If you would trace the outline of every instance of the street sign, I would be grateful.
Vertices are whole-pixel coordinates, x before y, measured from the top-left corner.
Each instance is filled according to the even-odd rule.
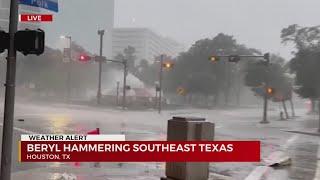
[[[37,7],[49,10],[51,11],[58,12],[59,8],[58,7],[58,0],[19,0],[19,3],[25,5]]]
[[[183,87],[179,87],[178,89],[177,87],[177,94],[182,96],[186,95],[186,91]]]

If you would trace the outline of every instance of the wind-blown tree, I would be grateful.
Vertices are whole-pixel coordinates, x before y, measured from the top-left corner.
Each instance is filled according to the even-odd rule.
[[[136,51],[134,47],[130,46],[129,46],[123,50],[124,51],[118,54],[114,57],[117,60],[121,60],[121,61],[125,59],[126,60],[127,60],[128,69],[131,73],[135,74],[135,65],[136,57],[135,55]]]
[[[238,64],[230,63],[226,59],[222,59],[218,62],[212,62],[208,60],[209,56],[213,55],[236,54],[246,54],[250,55],[258,52],[257,50],[251,49],[237,43],[235,39],[231,36],[220,33],[215,37],[211,39],[203,39],[198,41],[186,52],[180,54],[175,62],[175,66],[169,74],[166,83],[167,91],[175,92],[177,87],[185,86],[189,96],[197,94],[203,96],[214,96],[214,102],[218,102],[219,95],[224,93],[225,103],[228,103],[231,90],[238,89],[239,83],[235,83],[243,80],[240,79],[242,72],[240,70],[243,65],[242,61]]]
[[[290,62],[290,68],[292,72],[296,74],[295,82],[297,86],[296,91],[301,97],[310,99],[312,103],[312,111],[316,110],[315,109],[315,102],[320,96],[320,83],[319,79],[320,71],[319,73],[320,61],[320,26],[306,27],[302,27],[295,24],[287,27],[282,30],[281,34],[282,42],[285,44],[291,43],[295,45],[296,51],[294,53],[294,57]]]

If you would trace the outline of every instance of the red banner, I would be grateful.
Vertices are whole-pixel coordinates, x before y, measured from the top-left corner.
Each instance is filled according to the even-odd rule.
[[[98,141],[30,141],[21,141],[20,159],[23,162],[260,162],[260,141],[183,141],[179,142],[167,141],[116,141],[112,142]]]
[[[53,21],[53,15],[49,14],[20,14],[19,19],[22,22],[49,22]]]

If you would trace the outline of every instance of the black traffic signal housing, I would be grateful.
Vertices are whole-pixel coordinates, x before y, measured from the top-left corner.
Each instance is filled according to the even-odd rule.
[[[235,63],[239,62],[241,58],[240,57],[239,55],[233,55],[229,56],[229,60],[228,58],[229,62],[234,62]]]
[[[44,52],[45,44],[45,32],[42,30],[41,29],[33,30],[26,29],[26,30],[17,31],[15,34],[15,40],[14,38],[15,44],[15,49],[25,55],[32,54],[39,55],[43,53]]]
[[[9,47],[9,34],[4,31],[0,31],[0,53],[3,53],[5,50],[6,49],[10,48]]]
[[[263,57],[265,60],[269,61],[270,59],[270,53],[265,53]]]
[[[131,90],[131,86],[127,85],[126,85],[125,89],[127,90]]]

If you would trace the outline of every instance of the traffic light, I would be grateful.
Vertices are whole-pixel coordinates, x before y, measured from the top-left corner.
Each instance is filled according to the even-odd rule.
[[[269,86],[266,90],[267,94],[269,95],[273,95],[274,93],[274,89],[270,87]]]
[[[215,56],[210,56],[209,59],[210,61],[215,62],[219,61],[220,60],[219,57]]]
[[[80,55],[78,60],[81,62],[85,63],[91,60],[91,57],[86,54],[82,54]]]
[[[264,57],[265,60],[269,61],[270,59],[270,53],[265,53],[263,57]]]
[[[173,68],[174,64],[171,62],[164,62],[163,65],[164,68],[169,69]]]
[[[42,30],[41,29],[33,30],[26,29],[26,30],[17,31],[15,34],[15,40],[14,38],[15,44],[15,49],[25,55],[32,54],[40,55],[41,54],[44,52],[45,44],[45,32]]]
[[[127,90],[131,90],[131,86],[128,85],[124,88]]]
[[[3,53],[5,49],[8,49],[9,47],[9,34],[4,31],[0,31],[0,53]]]
[[[233,55],[229,56],[229,62],[234,62],[235,63],[239,62],[241,58],[239,57],[241,56],[236,55]]]

